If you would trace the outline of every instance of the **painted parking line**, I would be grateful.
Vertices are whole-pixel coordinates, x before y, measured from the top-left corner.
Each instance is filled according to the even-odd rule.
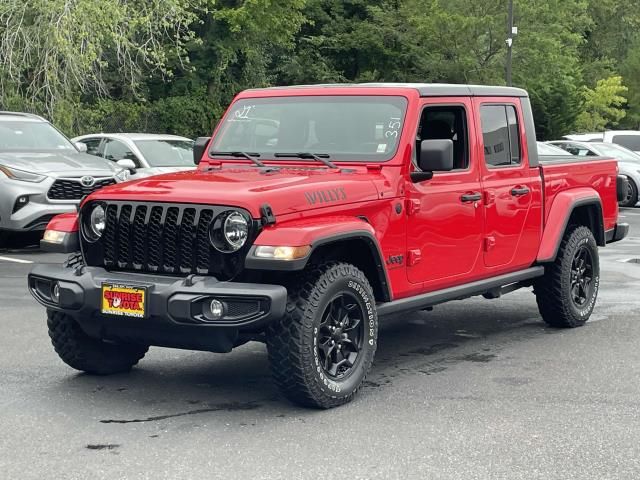
[[[31,264],[34,262],[17,258],[6,257],[0,256],[0,261],[4,261],[17,263],[24,264]]]

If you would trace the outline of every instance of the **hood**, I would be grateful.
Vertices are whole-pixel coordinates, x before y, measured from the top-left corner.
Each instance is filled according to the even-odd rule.
[[[377,199],[378,193],[369,173],[356,171],[350,172],[332,170],[320,168],[283,168],[268,172],[253,167],[237,168],[224,168],[207,171],[202,170],[161,175],[103,188],[90,196],[89,201],[94,199],[187,203],[236,206],[248,210],[254,218],[260,217],[260,207],[268,203],[276,215],[280,215],[313,209]]]
[[[62,150],[60,151],[32,152],[0,152],[0,164],[26,171],[43,174],[53,174],[57,176],[91,174],[97,176],[111,176],[123,169],[114,163],[99,157],[71,150]]]

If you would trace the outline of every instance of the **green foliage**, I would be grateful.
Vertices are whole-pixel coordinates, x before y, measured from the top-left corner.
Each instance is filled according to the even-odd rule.
[[[207,134],[237,92],[246,88],[282,84],[333,82],[400,81],[503,84],[505,75],[507,0],[27,0],[3,0],[0,4],[0,108],[34,111],[47,115],[69,134],[97,131],[162,131],[192,136]],[[515,23],[519,29],[513,45],[513,83],[530,91],[540,139],[552,139],[572,131],[621,125],[636,127],[640,124],[640,0],[515,0]],[[628,105],[618,98],[627,95]]]
[[[629,90],[622,83],[622,77],[618,76],[614,76],[602,80],[598,80],[595,89],[584,87],[583,91],[584,101],[584,108],[582,113],[578,116],[576,125],[579,130],[590,131],[599,131],[616,126],[624,117],[627,114],[623,108],[627,101],[623,94]]]

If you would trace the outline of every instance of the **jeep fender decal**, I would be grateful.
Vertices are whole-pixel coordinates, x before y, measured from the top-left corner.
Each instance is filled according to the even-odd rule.
[[[346,193],[343,187],[339,187],[330,189],[304,192],[305,197],[308,204],[311,205],[329,203],[336,202],[347,199]]]

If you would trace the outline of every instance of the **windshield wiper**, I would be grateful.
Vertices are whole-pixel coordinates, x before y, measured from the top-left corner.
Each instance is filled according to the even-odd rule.
[[[251,152],[249,153],[243,151],[231,152],[211,151],[213,152],[209,152],[209,156],[228,156],[240,158],[243,157],[249,160],[259,167],[265,167],[265,164],[259,160],[252,157],[260,157],[260,154]]]
[[[290,158],[313,159],[322,163],[328,167],[335,169],[340,168],[327,159],[331,156],[327,154],[317,154],[306,152],[301,152],[299,153],[276,153],[273,155],[277,158]]]

